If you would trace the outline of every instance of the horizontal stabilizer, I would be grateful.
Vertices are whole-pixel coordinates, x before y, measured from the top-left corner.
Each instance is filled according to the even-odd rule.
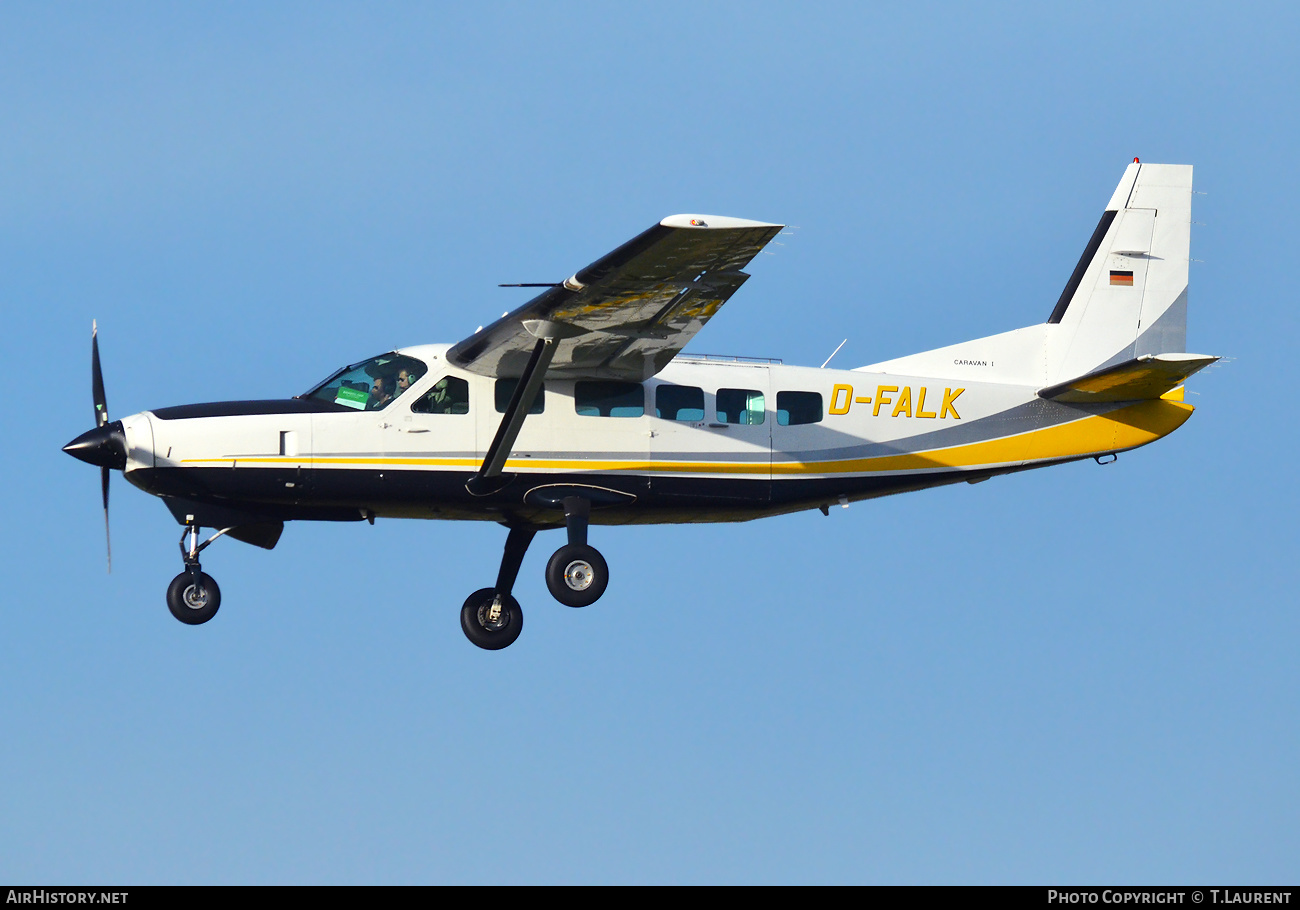
[[[1185,353],[1165,353],[1145,355],[1039,390],[1038,397],[1065,403],[1115,402],[1156,399],[1183,384],[1188,377],[1221,358],[1220,357]]]

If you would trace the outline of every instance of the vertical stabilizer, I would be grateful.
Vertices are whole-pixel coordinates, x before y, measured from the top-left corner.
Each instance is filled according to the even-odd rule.
[[[1144,355],[1186,351],[1186,315],[1191,212],[1192,166],[1140,163],[1129,165],[1048,321],[1052,327],[1047,340],[1048,382],[1055,382],[1088,373]]]

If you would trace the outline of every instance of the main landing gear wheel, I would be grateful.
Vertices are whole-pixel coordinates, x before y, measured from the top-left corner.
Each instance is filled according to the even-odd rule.
[[[608,566],[602,555],[595,548],[585,544],[567,544],[556,551],[549,560],[546,570],[546,582],[551,593],[560,603],[575,608],[588,606],[600,598],[606,589],[609,578]]]
[[[202,624],[213,618],[219,609],[221,598],[220,590],[213,577],[201,572],[197,574],[197,585],[194,576],[188,571],[184,571],[173,579],[168,588],[166,598],[171,613],[177,620],[190,625]]]
[[[510,594],[498,595],[495,588],[485,588],[472,593],[461,609],[461,626],[471,643],[486,650],[498,650],[507,647],[517,639],[522,629],[522,610],[517,600]]]

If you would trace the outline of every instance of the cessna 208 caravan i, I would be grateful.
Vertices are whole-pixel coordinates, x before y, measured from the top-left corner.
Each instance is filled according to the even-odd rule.
[[[521,632],[523,611],[511,593],[525,552],[538,530],[564,527],[568,537],[545,567],[548,589],[565,606],[584,607],[600,598],[610,578],[606,562],[588,542],[589,525],[743,520],[829,506],[1092,457],[1099,460],[1162,438],[1183,424],[1194,409],[1182,400],[1185,379],[1219,358],[1185,353],[1192,167],[1138,163],[1127,169],[1046,323],[851,370],[795,367],[768,360],[699,358],[678,353],[750,277],[742,270],[783,226],[704,214],[671,216],[457,344],[407,347],[344,367],[304,394],[287,400],[241,401],[158,408],[109,423],[96,338],[92,333],[92,376],[97,427],[64,446],[67,453],[101,468],[106,525],[110,468],[164,501],[180,525],[183,569],[166,592],[170,610],[182,623],[203,624],[219,609],[220,588],[201,568],[198,554],[222,534],[270,550],[289,520],[353,521],[379,517],[491,520],[509,529],[496,582],[471,594],[461,609],[461,626],[472,643],[487,650],[508,647]],[[200,545],[201,527],[216,531]]]

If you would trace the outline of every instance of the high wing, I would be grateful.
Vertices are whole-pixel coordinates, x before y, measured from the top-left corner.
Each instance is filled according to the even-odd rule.
[[[782,229],[782,225],[707,215],[675,215],[667,218],[514,311],[453,346],[446,356],[456,366],[490,377],[521,377],[539,337],[557,338],[556,352],[546,371],[549,376],[640,381],[660,372],[750,276],[741,270]]]

